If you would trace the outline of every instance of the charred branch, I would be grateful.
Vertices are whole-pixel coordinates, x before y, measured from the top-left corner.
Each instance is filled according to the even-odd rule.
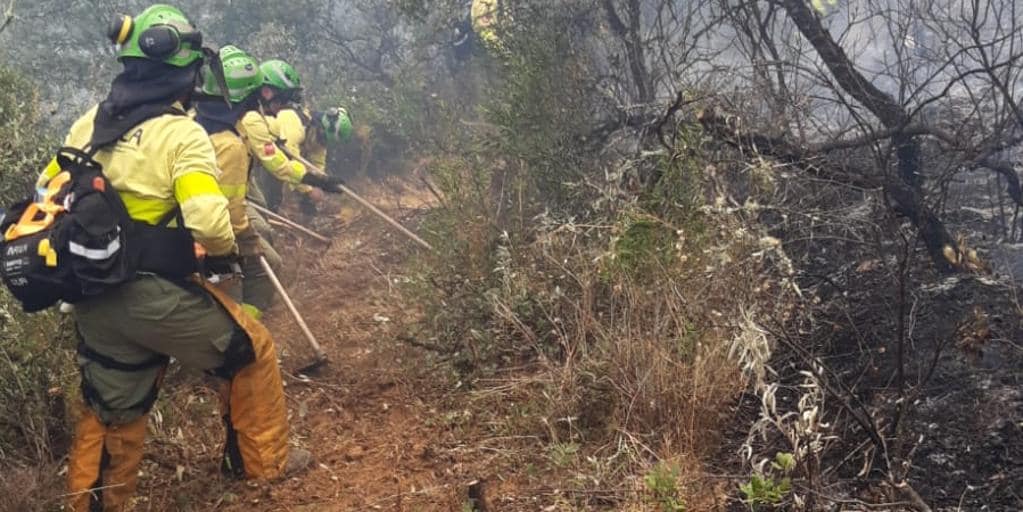
[[[646,54],[641,32],[641,5],[639,0],[628,0],[626,7],[626,20],[620,16],[613,0],[603,0],[603,5],[609,25],[612,31],[621,41],[625,48],[629,67],[640,103],[647,104],[653,101],[654,93],[646,63]]]
[[[809,150],[783,138],[766,135],[742,127],[741,117],[724,115],[713,109],[707,109],[698,114],[697,119],[705,131],[714,138],[742,151],[763,155],[793,166],[819,178],[863,189],[876,189],[884,186],[884,178],[865,169],[852,167],[851,164],[840,165],[829,161],[827,153]]]
[[[897,159],[899,180],[887,180],[885,187],[895,211],[911,220],[918,230],[932,260],[939,269],[946,272],[957,271],[956,266],[950,263],[946,253],[951,250],[956,257],[956,244],[940,219],[928,206],[921,185],[921,150],[918,138],[903,131],[910,121],[910,117],[906,110],[889,95],[879,89],[857,70],[844,50],[823,26],[819,18],[804,0],[781,0],[781,4],[798,29],[814,48],[834,78],[839,87],[870,111],[888,129],[894,131],[891,140]]]

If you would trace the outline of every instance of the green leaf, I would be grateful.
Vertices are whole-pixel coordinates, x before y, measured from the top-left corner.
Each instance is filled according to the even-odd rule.
[[[796,465],[796,461],[795,457],[792,453],[782,452],[778,452],[776,455],[775,462],[772,464],[775,468],[788,473],[795,469]]]

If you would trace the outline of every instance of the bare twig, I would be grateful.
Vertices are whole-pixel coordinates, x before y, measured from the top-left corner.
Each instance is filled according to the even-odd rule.
[[[16,0],[11,0],[7,8],[4,12],[3,16],[5,16],[1,24],[0,22],[0,34],[2,34],[15,19],[14,8],[15,10]]]

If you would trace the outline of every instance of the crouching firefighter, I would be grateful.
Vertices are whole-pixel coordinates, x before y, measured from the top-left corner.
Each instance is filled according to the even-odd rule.
[[[74,302],[84,407],[74,435],[68,469],[70,509],[116,511],[128,508],[136,487],[149,411],[156,400],[164,370],[171,356],[185,366],[202,369],[224,380],[226,440],[222,469],[231,474],[256,479],[274,479],[311,463],[310,453],[289,447],[285,400],[274,345],[266,329],[236,303],[196,274],[195,270],[231,261],[237,251],[226,200],[217,184],[216,154],[204,129],[184,114],[205,57],[216,59],[217,54],[203,49],[201,35],[178,8],[157,4],[135,17],[119,16],[108,34],[120,47],[118,58],[123,66],[106,99],[74,123],[59,154],[39,179],[49,187],[37,212],[30,212],[5,229],[5,248],[42,236],[24,265],[4,261],[4,281],[19,297],[16,286],[61,274],[64,291],[59,298]],[[44,262],[33,267],[36,253]]]
[[[314,112],[298,103],[292,103],[280,107],[275,116],[278,124],[282,143],[292,155],[301,156],[321,170],[327,170],[328,144],[344,142],[350,139],[353,131],[350,117],[345,107],[336,107],[320,112]],[[299,205],[301,212],[308,217],[316,214],[316,207],[310,195],[302,195]],[[272,71],[274,63],[283,61],[271,61],[263,64],[265,81]]]
[[[281,267],[281,257],[260,234],[254,221],[259,219],[257,214],[246,206],[252,159],[239,126],[241,118],[246,112],[258,110],[259,102],[258,92],[262,85],[262,77],[256,60],[243,51],[233,46],[224,46],[219,53],[219,60],[228,90],[229,104],[219,101],[205,101],[198,104],[196,120],[208,133],[215,151],[220,174],[219,181],[221,190],[227,199],[231,223],[239,249],[244,278],[240,284],[235,279],[226,288],[235,300],[243,301],[243,307],[257,319],[271,306],[275,290],[272,282],[259,259],[264,257],[273,268]],[[208,66],[204,68],[203,93],[213,96],[219,94],[214,70]]]
[[[286,183],[303,195],[302,209],[311,212],[313,204],[323,200],[325,191],[335,192],[341,180],[328,176],[323,176],[307,170],[304,164],[288,157],[277,144],[286,145],[297,155],[300,142],[291,142],[277,117],[282,111],[302,101],[301,78],[292,66],[282,60],[271,60],[261,63],[262,82],[259,110],[246,112],[242,117],[238,126],[247,142],[252,156],[258,160],[271,179],[264,181],[262,189],[266,196],[265,201],[270,209],[278,209],[283,196],[282,183]],[[325,148],[322,157],[325,162],[326,154]],[[297,121],[298,127],[302,126],[301,121]],[[253,197],[258,203],[259,198]]]

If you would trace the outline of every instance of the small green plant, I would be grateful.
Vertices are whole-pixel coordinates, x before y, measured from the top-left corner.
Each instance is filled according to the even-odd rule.
[[[580,448],[579,444],[572,442],[566,443],[555,443],[549,447],[549,457],[553,464],[559,467],[563,467],[569,465],[574,459]]]
[[[758,506],[774,507],[780,504],[788,495],[792,488],[790,474],[795,469],[796,463],[794,454],[778,452],[771,464],[772,474],[768,475],[758,473],[754,473],[748,483],[740,485],[740,490],[744,496],[744,502],[750,506],[751,510],[757,510]]]
[[[675,256],[677,233],[658,219],[642,213],[629,213],[620,221],[619,234],[613,241],[611,265],[613,269],[625,275],[641,279],[647,279],[656,274],[658,269],[669,268]]]
[[[678,489],[680,470],[678,466],[660,462],[644,477],[644,482],[648,491],[652,494],[653,501],[659,512],[685,512],[685,506]]]

